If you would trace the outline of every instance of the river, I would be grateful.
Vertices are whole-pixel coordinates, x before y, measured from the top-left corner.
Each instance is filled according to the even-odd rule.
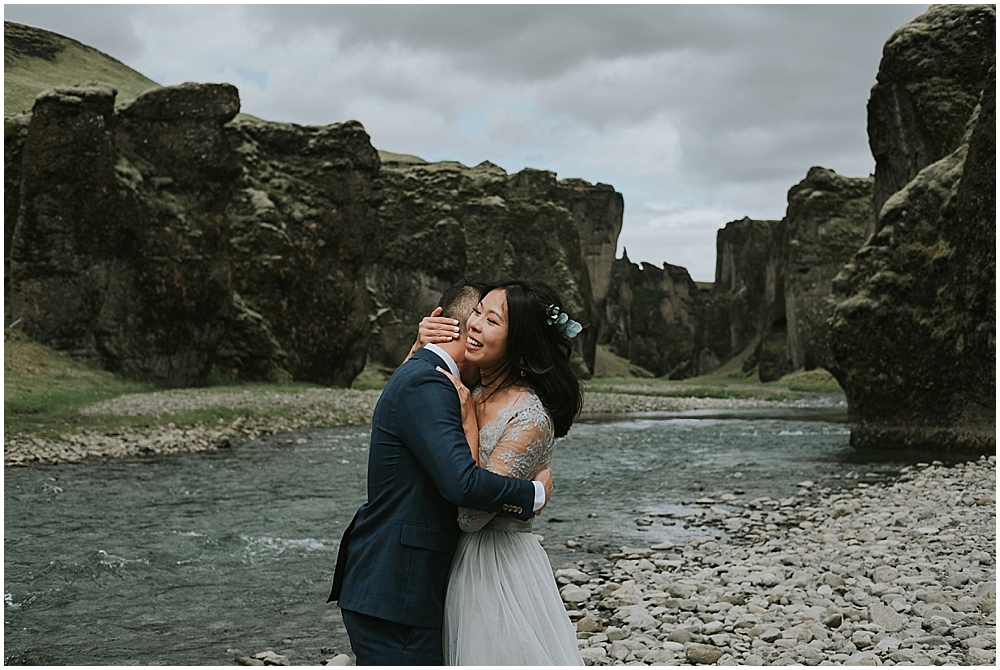
[[[275,435],[226,451],[4,469],[5,664],[124,664],[219,665],[232,663],[234,657],[272,648],[295,664],[313,664],[349,648],[337,606],[325,604],[341,534],[364,497],[369,428],[353,427]],[[728,499],[795,496],[800,481],[811,480],[818,486],[853,485],[891,477],[905,463],[924,458],[919,454],[895,454],[872,459],[851,449],[842,396],[814,396],[792,407],[764,410],[701,411],[590,418],[579,422],[558,445],[553,466],[556,497],[535,524],[554,567],[581,560],[592,566],[623,545],[642,546],[709,532],[697,527],[698,499],[713,495],[720,505]],[[604,553],[586,553],[594,542],[608,546]]]

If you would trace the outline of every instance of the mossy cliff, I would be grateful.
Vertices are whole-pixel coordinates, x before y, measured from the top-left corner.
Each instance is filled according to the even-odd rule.
[[[784,314],[786,321],[786,346],[784,366],[790,370],[802,368],[809,370],[830,365],[831,357],[827,338],[832,307],[830,299],[833,279],[864,242],[874,214],[872,202],[873,178],[849,178],[820,167],[812,167],[804,180],[789,190],[785,222]]]
[[[938,144],[945,155],[932,159],[903,184],[898,177],[875,172],[876,205],[883,198],[873,234],[833,282],[835,304],[829,340],[834,360],[829,367],[847,393],[853,443],[857,446],[948,449],[992,452],[995,448],[995,156],[995,10],[987,6],[934,7],[894,35],[887,46],[878,85],[886,83],[890,71],[900,81],[920,80],[928,84],[913,90],[943,108],[950,97],[956,104],[949,124],[909,118],[914,127],[896,128],[900,117],[880,112],[881,98],[876,86],[869,104],[869,127],[876,159],[885,137],[897,137],[890,153],[909,156],[908,140],[929,126],[951,128],[950,141]],[[932,59],[925,58],[929,44],[949,46]],[[975,107],[967,104],[969,89],[980,81]],[[952,75],[957,63],[969,76],[959,81]],[[904,69],[900,64],[914,64],[912,70]]]
[[[381,198],[378,155],[362,125],[355,121],[316,127],[266,122],[235,121],[227,126],[227,136],[244,163],[227,209],[231,226],[229,252],[235,298],[247,307],[231,325],[217,363],[223,375],[248,380],[276,380],[286,372],[297,380],[347,387],[365,365],[371,303],[366,286],[366,273],[375,257],[380,228],[378,209]]]
[[[615,261],[612,268],[609,294],[605,303],[599,339],[601,344],[606,344],[612,352],[657,376],[668,376],[677,379],[694,375],[695,338],[703,308],[702,292],[693,281],[685,268],[664,263],[662,268],[643,262],[640,266],[632,263],[625,252],[622,258]]]
[[[750,347],[756,349],[773,320],[771,311],[783,301],[778,273],[784,230],[784,222],[771,220],[759,221],[747,217],[729,223],[717,233],[717,251],[715,281],[705,304],[702,320],[696,337],[698,345],[697,374],[709,374]],[[757,365],[754,361],[748,364],[748,368]]]
[[[877,213],[892,194],[903,188],[925,167],[953,153],[963,141],[969,121],[984,89],[989,64],[995,62],[995,8],[991,5],[934,5],[927,12],[900,28],[888,39],[868,104],[868,137],[875,163],[874,207]]]
[[[222,126],[239,111],[237,89],[228,85],[191,85],[149,90],[115,110],[115,90],[105,84],[53,88],[37,97],[20,148],[20,182],[16,226],[4,225],[10,237],[10,309],[28,335],[93,366],[118,372],[127,378],[174,386],[201,384],[209,371],[230,314],[230,274],[227,260],[228,226],[225,210],[240,165]]]
[[[383,201],[379,211],[383,230],[367,282],[375,305],[371,357],[389,367],[400,364],[415,336],[417,321],[434,308],[442,290],[462,278],[492,278],[517,275],[547,280],[561,296],[569,313],[586,327],[574,344],[580,373],[590,374],[593,368],[600,310],[607,295],[623,208],[621,195],[605,184],[592,185],[580,179],[557,180],[553,172],[529,169],[510,175],[488,161],[472,168],[453,162],[428,163],[409,157],[406,161],[391,158],[382,165]]]

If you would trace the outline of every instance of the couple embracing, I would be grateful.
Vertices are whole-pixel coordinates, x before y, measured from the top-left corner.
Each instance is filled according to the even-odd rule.
[[[556,437],[565,436],[582,405],[580,386],[570,367],[571,340],[581,326],[567,317],[558,296],[545,283],[511,278],[487,285],[459,284],[442,295],[440,317],[423,320],[415,351],[388,381],[373,414],[368,471],[368,501],[357,512],[341,542],[330,601],[338,600],[358,665],[582,665],[573,624],[568,620],[546,554],[531,531],[531,520],[551,496],[550,462]]]

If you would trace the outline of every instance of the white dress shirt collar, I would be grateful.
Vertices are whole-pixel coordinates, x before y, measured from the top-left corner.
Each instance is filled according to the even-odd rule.
[[[451,374],[457,378],[461,378],[457,364],[449,354],[442,348],[430,342],[423,347],[442,358],[446,364]]]

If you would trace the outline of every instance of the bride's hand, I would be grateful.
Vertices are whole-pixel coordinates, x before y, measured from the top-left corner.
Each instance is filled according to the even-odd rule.
[[[478,422],[472,400],[470,391],[460,379],[438,365],[436,369],[445,375],[453,384],[458,392],[461,408],[463,427],[466,439],[470,446],[471,455],[478,465],[479,437]]]
[[[459,337],[460,331],[457,320],[440,316],[443,310],[438,306],[429,316],[423,318],[418,325],[418,337],[403,362],[410,359],[417,350],[430,343],[439,344],[450,342]]]
[[[460,333],[458,320],[440,316],[442,308],[438,307],[428,316],[423,318],[418,326],[418,332],[417,343],[421,346],[431,343],[438,344],[446,343],[458,338]]]

